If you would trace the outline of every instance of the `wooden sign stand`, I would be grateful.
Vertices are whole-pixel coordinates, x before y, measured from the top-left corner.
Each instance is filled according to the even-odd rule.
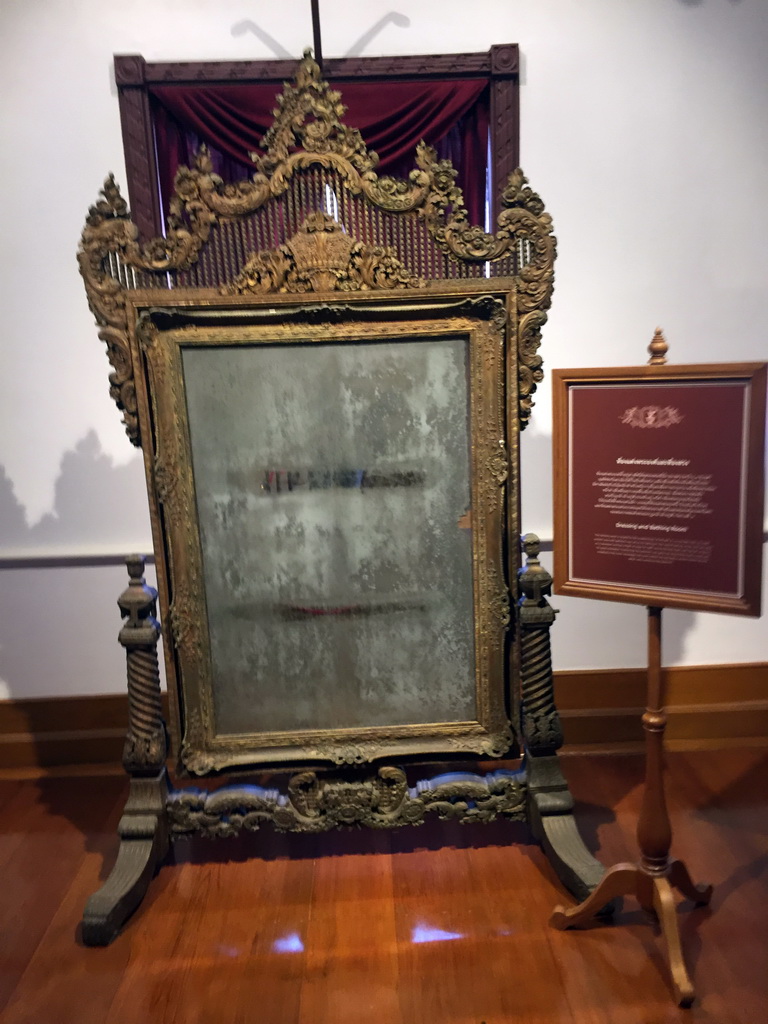
[[[666,725],[661,668],[661,607],[648,607],[648,674],[647,707],[642,719],[645,736],[646,769],[644,794],[637,830],[637,838],[641,856],[639,863],[618,863],[607,871],[596,888],[584,902],[572,908],[555,907],[549,923],[560,930],[585,923],[613,900],[625,895],[634,895],[644,910],[657,913],[665,944],[675,993],[679,1006],[690,1007],[694,997],[694,990],[683,959],[673,889],[698,905],[709,903],[713,891],[710,885],[697,886],[692,881],[686,865],[681,860],[669,860],[672,832],[665,799],[663,772],[663,738]]]
[[[613,900],[626,895],[634,895],[643,909],[657,915],[666,949],[673,985],[679,1006],[689,1007],[693,1001],[694,989],[683,958],[673,888],[698,905],[709,903],[713,886],[694,884],[684,862],[670,859],[672,831],[665,798],[663,770],[663,742],[666,720],[661,663],[661,607],[649,606],[648,611],[648,646],[647,707],[642,719],[645,736],[645,785],[637,832],[640,863],[619,863],[608,869],[598,885],[586,900],[570,909],[558,905],[551,914],[550,925],[562,930],[588,922]],[[665,364],[667,345],[659,329],[649,347],[651,365]]]

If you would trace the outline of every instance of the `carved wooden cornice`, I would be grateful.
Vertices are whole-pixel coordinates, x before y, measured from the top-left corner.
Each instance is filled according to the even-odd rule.
[[[482,263],[516,256],[522,243],[526,243],[529,257],[517,274],[520,424],[523,429],[530,415],[533,393],[543,376],[538,348],[551,299],[556,244],[550,219],[539,196],[529,188],[521,169],[511,174],[502,193],[497,232],[489,233],[470,223],[454,167],[423,142],[417,147],[415,167],[406,180],[376,174],[378,156],[368,150],[358,130],[344,125],[341,97],[322,77],[308,50],[300,63],[293,83],[286,83],[275,110],[275,121],[263,139],[263,153],[254,154],[255,172],[252,178],[228,185],[214,174],[209,154],[203,146],[192,168],[179,168],[170,204],[167,234],[142,244],[113,177],[107,178],[99,201],[90,209],[82,236],[78,258],[90,305],[107,348],[113,371],[110,377],[111,394],[123,414],[128,436],[140,445],[130,351],[127,338],[124,286],[110,267],[114,256],[125,266],[150,277],[188,269],[194,265],[218,220],[248,216],[287,190],[294,173],[318,164],[339,174],[345,188],[390,214],[417,212],[440,251],[459,262]],[[324,277],[331,286],[349,290],[355,287],[412,287],[413,279],[392,253],[379,250],[375,271],[362,260],[350,275]],[[255,254],[232,285],[233,290],[263,291],[275,259],[295,259],[296,238],[272,253]],[[299,279],[287,272],[282,284],[286,291],[315,289],[298,287]]]

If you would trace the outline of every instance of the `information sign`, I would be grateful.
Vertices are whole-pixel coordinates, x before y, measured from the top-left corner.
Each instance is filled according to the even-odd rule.
[[[759,615],[762,547],[766,364],[727,364],[703,366],[660,365],[606,370],[579,369],[553,371],[555,407],[555,589],[558,593],[663,606]]]

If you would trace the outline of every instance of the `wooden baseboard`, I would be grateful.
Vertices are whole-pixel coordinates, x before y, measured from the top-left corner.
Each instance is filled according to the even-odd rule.
[[[670,749],[692,749],[738,744],[759,745],[768,743],[768,663],[674,667],[664,670],[667,722],[665,745]],[[640,719],[645,706],[646,675],[643,669],[624,670],[574,670],[555,673],[555,695],[565,737],[564,752],[595,751],[609,752],[642,748],[643,732]]]
[[[0,770],[49,769],[65,766],[111,765],[120,763],[128,718],[127,694],[109,694],[0,701]]]
[[[127,720],[127,695],[118,694],[0,701],[0,770],[52,769],[78,765],[115,765],[120,759]],[[665,670],[668,720],[666,739],[669,749],[768,744],[768,663],[671,668]],[[561,671],[555,674],[555,692],[565,737],[564,753],[629,751],[641,749],[643,736],[640,720],[645,700],[645,673],[639,669]]]

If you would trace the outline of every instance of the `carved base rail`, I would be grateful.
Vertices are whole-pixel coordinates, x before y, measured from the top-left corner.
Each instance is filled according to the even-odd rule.
[[[500,817],[517,820],[526,819],[524,772],[501,769],[485,775],[470,773],[448,773],[422,780],[409,788],[405,772],[395,766],[383,766],[374,774],[356,778],[319,775],[311,771],[298,773],[290,778],[286,792],[253,785],[230,785],[211,791],[189,788],[172,791],[166,804],[171,837],[196,833],[218,838],[237,834],[242,829],[255,831],[267,823],[281,831],[302,832],[323,832],[338,827],[363,826],[381,828],[421,824],[430,816],[464,823],[493,821]]]

